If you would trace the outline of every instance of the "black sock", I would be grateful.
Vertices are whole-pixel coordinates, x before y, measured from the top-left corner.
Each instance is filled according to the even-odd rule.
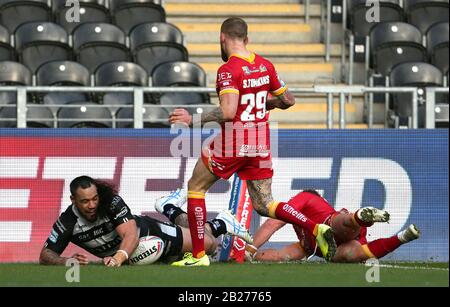
[[[212,232],[212,233],[215,238],[219,237],[219,236],[227,233],[226,226],[225,224],[222,220],[218,219],[214,219],[206,222],[210,225]]]
[[[175,224],[175,219],[180,215],[185,213],[182,209],[172,204],[165,204],[164,207],[163,215],[167,217],[171,222]]]

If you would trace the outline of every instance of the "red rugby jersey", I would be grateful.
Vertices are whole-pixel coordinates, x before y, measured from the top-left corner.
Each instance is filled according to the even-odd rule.
[[[235,93],[239,95],[239,103],[235,117],[233,121],[234,131],[234,137],[230,138],[230,133],[222,138],[222,142],[225,152],[230,153],[231,145],[235,148],[232,153],[238,156],[263,156],[268,154],[270,150],[269,131],[268,121],[269,113],[266,107],[267,98],[269,93],[275,96],[283,94],[287,88],[284,84],[281,84],[276,71],[272,63],[266,59],[252,52],[249,58],[234,54],[229,57],[229,60],[218,69],[216,85],[216,89],[219,96],[228,93]],[[222,133],[230,132],[226,124],[222,124]],[[257,137],[263,135],[263,137]]]

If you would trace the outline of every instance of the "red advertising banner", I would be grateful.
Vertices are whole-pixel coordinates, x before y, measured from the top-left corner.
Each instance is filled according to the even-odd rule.
[[[165,163],[157,163],[161,158],[170,161],[170,139],[164,137],[144,138],[122,137],[79,137],[69,135],[65,137],[4,137],[0,136],[0,262],[38,262],[40,251],[51,230],[53,224],[61,213],[70,204],[69,185],[70,181],[77,176],[84,174],[110,182],[121,188],[120,192],[129,195],[130,207],[138,208],[132,212],[137,215],[147,211],[154,211],[153,203],[157,196],[181,186],[184,180],[185,164],[183,172],[180,171],[180,163],[175,160],[172,178],[164,178],[169,166]],[[150,199],[141,198],[142,205],[137,204],[132,197],[138,189],[142,196],[148,195]],[[145,168],[154,174],[161,174],[160,178],[138,174]],[[73,245],[68,247],[62,256],[70,255],[79,249]],[[152,191],[156,192],[154,197]]]

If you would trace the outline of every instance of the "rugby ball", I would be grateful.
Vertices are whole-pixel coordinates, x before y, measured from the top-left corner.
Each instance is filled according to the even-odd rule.
[[[151,264],[157,261],[161,256],[163,252],[164,248],[164,243],[162,239],[158,237],[154,236],[147,236],[139,238],[139,243],[137,247],[134,251],[129,258],[129,264],[134,265],[144,265]]]

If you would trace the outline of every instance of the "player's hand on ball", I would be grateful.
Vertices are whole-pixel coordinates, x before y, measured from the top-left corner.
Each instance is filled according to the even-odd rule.
[[[75,259],[82,265],[86,265],[90,262],[89,261],[86,255],[78,253],[74,253],[76,254],[73,254],[71,258]]]
[[[178,123],[184,123],[188,125],[188,126],[192,124],[192,117],[186,109],[181,108],[177,108],[171,113],[169,117],[169,121],[171,124]]]

